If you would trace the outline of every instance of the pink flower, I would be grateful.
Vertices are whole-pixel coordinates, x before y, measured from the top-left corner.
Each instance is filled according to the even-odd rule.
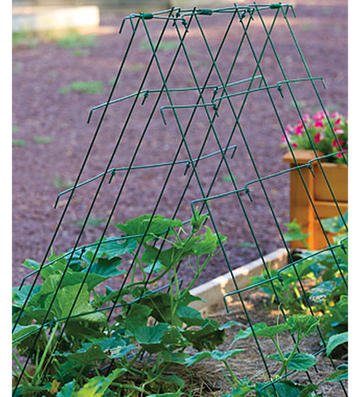
[[[298,144],[294,143],[292,145],[293,148],[298,148]]]
[[[291,124],[287,124],[287,126],[285,128],[285,133],[291,132],[292,130],[292,125]]]
[[[310,119],[310,115],[308,114],[304,114],[303,116],[303,120],[306,121]]]
[[[334,129],[335,133],[340,134],[344,134],[344,130],[343,130],[340,128],[335,127]]]
[[[295,134],[300,135],[303,133],[304,129],[304,128],[303,124],[299,124],[295,126],[294,130]]]
[[[337,112],[332,113],[331,116],[332,119],[339,118],[340,115],[339,112],[335,111]]]
[[[314,127],[319,128],[324,128],[324,126],[322,120],[318,120],[314,123]]]
[[[320,111],[316,113],[315,113],[313,117],[315,121],[321,120],[325,118],[325,113],[324,111]],[[326,109],[326,114],[328,115],[329,113]]]
[[[344,142],[340,139],[338,139],[338,142],[335,138],[332,143],[332,147],[336,147],[335,148],[339,146],[340,145],[341,147]]]
[[[335,125],[339,125],[341,122],[341,118],[339,117],[334,123]]]
[[[315,133],[314,140],[314,144],[316,144],[320,142],[323,137],[321,133],[319,131],[316,135]]]

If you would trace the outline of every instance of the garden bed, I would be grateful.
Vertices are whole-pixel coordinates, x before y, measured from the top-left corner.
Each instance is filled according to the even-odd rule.
[[[267,381],[264,367],[257,347],[253,338],[236,342],[231,347],[231,342],[239,331],[236,326],[226,331],[226,340],[221,347],[222,351],[238,348],[247,349],[244,353],[233,357],[228,360],[238,379],[252,378],[255,374],[262,374],[253,380],[260,382]],[[215,396],[230,392],[230,388],[221,371],[226,370],[223,364],[206,359],[193,367],[192,374],[194,378],[193,397]],[[253,292],[244,298],[247,309],[250,313],[252,323],[265,322],[270,325],[274,325],[278,322],[279,311],[267,306],[267,297],[260,292]],[[241,323],[244,329],[248,327],[249,323],[239,303],[234,302],[229,307],[229,313],[224,309],[208,315],[209,318],[216,319],[221,325],[231,320]],[[319,384],[333,372],[334,368],[325,353],[321,353],[317,358],[317,367],[318,373],[312,368],[309,373],[314,384]],[[300,347],[301,352],[313,354],[321,348],[319,335],[315,333],[306,339],[305,344]],[[324,383],[318,391],[322,391],[324,396],[331,397],[339,397],[344,393],[339,382]],[[261,340],[261,347],[264,357],[275,353],[273,344],[267,340]],[[304,372],[297,372],[295,377],[290,377],[295,383],[308,384],[308,378]],[[280,342],[282,346],[292,346],[292,341],[290,335],[281,335]],[[335,367],[341,364],[345,361],[338,358],[333,360]],[[278,369],[279,363],[270,363],[270,370]],[[347,388],[347,380],[343,384]]]
[[[250,326],[249,321],[237,295],[227,298],[228,310],[225,309],[223,296],[235,290],[230,272],[208,282],[192,290],[191,293],[204,299],[206,301],[194,302],[193,306],[200,310],[204,316],[215,319],[222,325],[229,321],[239,322],[244,329]],[[228,362],[239,379],[249,379],[258,374],[254,381],[263,382],[267,381],[264,364],[261,360],[260,352],[253,338],[248,339],[244,342],[231,343],[239,331],[239,327],[232,327],[226,331],[226,339],[220,350],[225,351],[237,348],[245,348],[246,352],[229,358]],[[224,382],[224,377],[222,373],[225,369],[224,365],[209,359],[195,365],[192,372],[193,379],[192,396],[216,396],[231,392],[228,382]],[[270,326],[278,323],[281,316],[280,309],[270,304],[268,295],[257,290],[251,290],[241,294],[252,324],[264,322]],[[319,384],[334,372],[334,368],[348,361],[341,360],[341,350],[332,363],[323,351],[317,357],[316,371],[313,367],[309,372],[313,384]],[[252,277],[259,276],[263,270],[263,261],[259,259],[233,271],[239,289],[247,287],[251,282]],[[288,256],[285,249],[280,249],[265,256],[264,261],[270,269],[279,269],[288,264]],[[313,333],[301,347],[301,352],[313,354],[321,349],[321,339],[317,333]],[[338,381],[330,383],[323,383],[318,391],[329,397],[337,397],[344,394],[342,387]],[[270,340],[261,340],[261,347],[262,353],[265,357],[275,353],[274,346]],[[309,380],[305,372],[296,372],[295,376],[289,378],[298,384],[307,384]],[[280,343],[283,347],[292,346],[293,342],[290,335],[281,334]],[[279,367],[278,363],[274,362],[268,367],[273,374]],[[342,383],[347,389],[347,380]]]

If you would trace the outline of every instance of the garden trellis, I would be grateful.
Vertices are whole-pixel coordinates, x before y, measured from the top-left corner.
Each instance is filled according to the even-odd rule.
[[[55,353],[75,318],[91,322],[105,314],[108,322],[115,322],[117,314],[131,313],[134,304],[167,290],[191,288],[176,277],[189,265],[201,269],[204,264],[185,261],[186,256],[180,257],[173,269],[160,279],[174,228],[206,224],[214,233],[211,238],[204,234],[202,238],[214,251],[217,246],[226,269],[233,277],[234,291],[224,295],[224,305],[229,311],[228,298],[235,297],[245,314],[259,351],[269,383],[257,392],[261,395],[280,394],[275,385],[291,375],[294,370],[276,379],[263,352],[242,295],[266,286],[274,291],[285,325],[288,317],[276,286],[282,284],[284,272],[292,269],[304,296],[306,288],[299,268],[309,259],[328,253],[340,275],[341,285],[348,287],[339,252],[347,252],[347,236],[335,244],[330,237],[303,175],[304,170],[312,171],[315,162],[326,181],[341,226],[347,230],[347,218],[341,209],[321,162],[327,155],[319,156],[308,132],[297,94],[305,86],[324,113],[324,122],[330,126],[339,150],[330,155],[347,157],[320,95],[320,90],[327,88],[322,76],[312,76],[289,21],[296,16],[292,5],[279,4],[235,6],[213,9],[188,9],[172,8],[161,12],[132,14],[124,19],[120,27],[121,37],[128,41],[107,101],[91,109],[87,123],[96,123],[95,131],[73,186],[59,194],[55,200],[55,209],[60,211],[59,221],[41,263],[26,276],[18,290],[18,303],[14,315],[13,333],[15,346],[28,339],[25,361],[20,364],[14,395],[19,395],[23,379],[27,377],[26,370],[39,344],[44,343],[43,332],[50,334],[51,348]],[[290,173],[298,173],[312,210],[327,243],[324,248],[299,259],[290,248],[285,236],[284,225],[279,221],[269,189],[274,178],[288,177]],[[230,216],[245,224],[264,269],[265,279],[246,288],[239,288],[234,274],[234,258],[228,254],[229,237],[225,243],[226,229],[221,216],[227,210],[223,200],[234,200],[237,210]],[[285,169],[279,164],[278,172],[270,172],[259,165],[257,152],[251,144],[251,134],[266,133],[275,124],[277,140],[284,139],[296,166]],[[285,247],[289,260],[288,265],[274,273],[268,267],[257,233],[262,220],[257,218],[256,202],[263,200],[278,236],[279,246]],[[314,156],[305,164],[299,164],[286,131],[286,125],[291,120],[284,118],[282,101],[291,99],[293,115],[303,122]],[[79,202],[85,203],[82,209],[84,216],[76,241],[65,254],[56,257],[52,252],[58,237],[65,230],[71,208]],[[118,277],[117,290],[108,289],[106,293],[113,297],[96,307],[83,303],[88,280],[94,273],[95,267],[101,280],[114,275]],[[25,323],[26,308],[39,291],[39,282],[48,269],[56,268],[56,276],[44,300],[44,306],[33,324]],[[131,80],[127,86],[135,89],[123,93],[122,82],[129,78],[127,72],[136,66],[138,40],[144,49],[145,70],[139,80]],[[101,153],[101,139],[113,139],[113,152],[102,152],[98,175],[87,175],[87,166],[96,150]],[[106,215],[106,221],[95,243],[87,243],[87,229],[95,211]],[[264,131],[254,131],[246,123],[249,112],[263,120]],[[212,18],[223,18],[224,31],[220,33],[204,28]],[[68,281],[73,271],[86,257],[87,265],[76,283]],[[287,60],[287,52],[277,46],[277,40],[289,42],[297,60]],[[41,377],[44,383],[54,358],[47,359],[45,353]],[[124,299],[125,291],[134,283],[143,288],[130,298]],[[138,189],[139,206],[128,201],[127,190]],[[288,27],[287,38],[276,36],[276,26],[280,22]],[[326,351],[326,342],[320,327],[315,325],[323,346],[321,350],[312,352],[315,356]],[[106,237],[114,234],[113,219],[122,222],[119,228],[125,234],[119,237]],[[117,131],[109,131],[106,120],[113,117],[119,120]],[[130,214],[142,217],[145,210],[150,213],[135,226],[129,222]],[[71,303],[61,308],[59,297],[62,293],[71,296]],[[255,27],[263,32],[262,41],[252,40],[251,32]],[[252,171],[238,179],[235,175],[245,163]],[[143,152],[151,152],[154,161],[148,165],[142,162]],[[237,47],[227,47],[229,35],[238,35]],[[101,263],[102,254],[108,257],[110,270],[103,270]],[[191,43],[195,40],[201,42],[202,52],[193,51]],[[198,247],[195,256],[210,253],[210,248]],[[306,298],[305,305],[314,318],[313,303]],[[230,189],[220,183],[223,172],[227,175]],[[178,200],[169,202],[167,194],[171,188]],[[104,197],[112,196],[112,205],[106,208]],[[180,226],[177,217],[187,213],[187,219]],[[140,259],[150,266],[137,268]],[[260,95],[266,108],[256,103]],[[343,395],[348,395],[345,387],[341,382]],[[225,51],[232,53],[224,62]],[[311,371],[305,372],[311,383]],[[121,273],[114,269],[121,263]],[[161,212],[168,220],[158,217]],[[147,187],[154,177],[156,182]],[[117,258],[124,254],[123,262]]]

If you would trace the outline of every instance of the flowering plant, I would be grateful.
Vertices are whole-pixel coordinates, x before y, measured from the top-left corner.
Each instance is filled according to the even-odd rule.
[[[312,117],[308,114],[304,114],[302,118],[297,124],[293,126],[289,124],[285,127],[285,132],[289,142],[294,150],[301,150],[312,149],[312,143],[316,150],[326,155],[334,153],[334,155],[327,158],[327,162],[345,163],[345,155],[339,151],[343,150],[347,152],[348,146],[348,119],[337,112],[331,114],[327,111],[320,111],[315,113]],[[282,138],[282,146],[286,146],[286,139],[284,135]]]

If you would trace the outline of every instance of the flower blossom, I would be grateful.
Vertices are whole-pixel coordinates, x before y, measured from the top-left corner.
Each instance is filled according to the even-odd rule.
[[[313,117],[315,121],[322,120],[324,119],[326,115],[329,115],[329,113],[326,109],[326,113],[323,111],[316,112]]]
[[[340,128],[335,127],[334,130],[335,133],[338,134],[344,134],[344,130]]]
[[[294,129],[295,134],[300,135],[303,133],[304,129],[304,125],[303,124],[299,124],[295,126]]]
[[[315,144],[319,143],[324,136],[324,134],[321,134],[319,131],[316,135],[315,133],[314,140],[314,144]]]
[[[332,147],[336,147],[335,148],[339,146],[341,147],[342,146],[344,142],[340,139],[338,139],[338,142],[335,138],[332,143]]]
[[[319,128],[324,128],[324,124],[323,124],[322,120],[318,120],[314,123],[314,127]]]

